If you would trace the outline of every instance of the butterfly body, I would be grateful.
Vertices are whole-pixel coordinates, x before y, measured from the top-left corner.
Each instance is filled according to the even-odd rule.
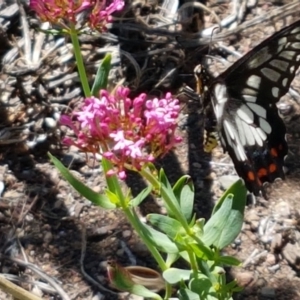
[[[265,198],[267,196],[263,187],[264,182],[273,182],[277,177],[284,178],[283,165],[288,149],[285,137],[286,131],[285,125],[279,115],[276,104],[282,96],[286,94],[300,64],[300,20],[276,33],[257,46],[235,63],[215,79],[203,68],[196,67],[195,72],[197,78],[201,78],[202,84],[198,90],[203,97],[203,104],[208,116],[213,113],[216,119],[217,131],[224,151],[228,152],[240,177],[244,179],[247,189],[258,196],[261,192]]]

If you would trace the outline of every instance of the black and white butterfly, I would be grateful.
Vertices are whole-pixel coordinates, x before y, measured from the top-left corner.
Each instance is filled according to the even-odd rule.
[[[238,174],[243,179],[248,190],[256,195],[262,194],[266,199],[266,194],[263,186],[264,182],[272,182],[279,177],[284,178],[283,165],[288,149],[285,137],[286,129],[282,120],[279,116],[276,104],[287,92],[300,64],[300,20],[276,33],[261,43],[240,59],[219,76],[214,78],[206,72],[205,68],[195,67],[196,77],[200,78],[198,82],[198,90],[202,94],[208,115],[211,109],[215,116],[217,131],[224,151],[229,153]]]

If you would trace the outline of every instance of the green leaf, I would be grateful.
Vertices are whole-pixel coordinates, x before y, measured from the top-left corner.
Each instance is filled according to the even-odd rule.
[[[205,244],[209,246],[214,245],[218,249],[222,249],[226,246],[228,241],[229,241],[228,236],[227,227],[228,229],[228,222],[230,222],[229,218],[231,211],[232,203],[233,199],[233,195],[228,195],[221,207],[209,220],[204,227],[204,233],[202,239]],[[234,228],[231,228],[231,232],[234,231]]]
[[[176,220],[167,216],[162,215],[158,214],[148,214],[147,216],[147,220],[154,226],[164,233],[166,233],[171,239],[175,239],[176,235],[180,233],[180,232],[184,233],[184,231],[180,223]]]
[[[173,263],[177,261],[180,256],[179,253],[168,253],[167,256],[166,260],[166,264],[167,266],[171,266]]]
[[[176,197],[171,186],[170,182],[169,182],[163,169],[161,169],[159,175],[159,179],[161,183],[161,195],[163,199],[166,197],[168,197],[169,201],[171,201],[174,207],[175,206],[178,212],[182,211],[180,209],[179,202]],[[174,218],[174,214],[172,210],[167,204],[166,201],[164,201],[165,207],[169,216]]]
[[[122,194],[120,187],[120,185],[118,179],[116,175],[111,175],[113,176],[105,176],[106,181],[109,192],[110,191],[118,195]],[[102,163],[103,170],[106,175],[108,172],[109,171],[113,169],[113,168],[112,164],[107,160],[108,159],[102,158],[101,165]]]
[[[213,215],[205,225],[204,228],[204,233],[202,239],[206,245],[214,245],[218,249],[222,249],[226,246],[232,243],[237,236],[239,234],[243,224],[243,219],[246,202],[246,197],[247,191],[244,186],[241,180],[239,180],[230,187],[224,194],[216,205],[213,211]]]
[[[178,292],[179,299],[182,300],[200,300],[200,299],[199,295],[193,292],[189,289],[187,288],[183,288],[181,287]]]
[[[130,291],[132,294],[140,296],[145,298],[158,300],[162,300],[162,298],[157,294],[151,291],[145,287],[144,286],[135,284],[136,285],[133,285]]]
[[[190,245],[189,245],[193,250],[196,256],[204,260],[209,260],[213,259],[214,255],[213,251],[208,247],[204,244],[198,243],[190,243]]]
[[[220,256],[217,261],[218,261],[218,263],[224,264],[230,266],[240,266],[241,264],[241,262],[237,259],[235,257],[227,256]]]
[[[186,281],[190,279],[191,272],[192,272],[191,270],[187,270],[175,268],[170,268],[163,272],[163,278],[170,284],[175,284],[181,281],[181,280]]]
[[[191,220],[194,207],[194,188],[193,183],[190,179],[190,181],[187,180],[191,177],[186,176],[182,176],[176,183],[173,188],[174,193],[176,197],[179,201],[179,206],[180,204],[181,211],[187,221],[188,222],[192,221]]]
[[[144,235],[150,240],[151,240],[155,247],[166,253],[178,253],[179,251],[175,243],[170,240],[168,236],[156,230],[144,223],[140,223],[141,229],[142,230]]]
[[[152,186],[149,186],[147,187],[140,192],[135,198],[131,200],[131,203],[133,207],[136,207],[141,204],[144,199],[146,199],[146,197],[150,194],[152,190]]]
[[[117,207],[112,203],[110,201],[108,197],[102,195],[97,193],[84,184],[71,174],[71,172],[55,157],[48,153],[48,155],[55,166],[60,172],[62,176],[66,179],[75,190],[84,197],[89,200],[94,204],[103,208],[108,209],[112,209]]]
[[[219,200],[215,206],[212,213],[213,214],[219,209],[229,194],[233,194],[234,196],[234,200],[232,206],[232,208],[239,211],[244,212],[245,206],[246,204],[247,190],[242,180],[238,179],[232,186],[228,188]]]
[[[196,293],[200,296],[200,299],[211,300],[217,300],[219,299],[218,295],[215,290],[213,286],[211,281],[206,277],[200,274],[199,273],[199,277],[191,280],[189,286],[191,290],[192,291]]]
[[[104,58],[99,66],[91,92],[93,96],[98,97],[99,97],[99,93],[100,89],[105,89],[107,86],[108,80],[108,76],[110,71],[111,65],[111,54],[107,54]]]

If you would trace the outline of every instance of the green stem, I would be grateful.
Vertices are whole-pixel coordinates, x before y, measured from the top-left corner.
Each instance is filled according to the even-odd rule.
[[[78,34],[75,28],[75,27],[72,26],[70,32],[70,36],[72,41],[75,57],[77,63],[77,67],[80,79],[84,93],[85,97],[89,97],[91,96],[91,92],[88,81],[85,69],[81,52],[80,45],[78,38]]]
[[[123,192],[116,176],[112,176],[110,177],[106,177],[107,185],[110,190],[115,193],[119,200],[118,204],[124,213],[127,219],[136,232],[148,249],[158,264],[161,270],[165,271],[168,267],[159,252],[153,244],[146,234],[144,234],[143,227],[138,217],[133,208],[130,207],[126,197]],[[113,167],[109,161],[103,158],[102,160],[102,164],[104,172],[106,173]],[[172,289],[170,285],[166,282],[166,298],[164,299],[168,299],[171,297]]]
[[[125,215],[133,228],[134,228],[138,235],[146,246],[158,264],[161,270],[163,271],[167,270],[168,267],[157,249],[153,245],[151,241],[144,233],[142,229],[144,225],[140,223],[140,221],[133,208],[129,208],[128,206],[122,206],[122,209]],[[171,297],[172,291],[172,286],[169,284],[167,282],[165,288],[166,290],[164,299],[168,299]],[[121,204],[122,205],[123,201]]]
[[[169,196],[167,191],[165,187],[161,185],[161,184],[158,180],[158,179],[145,169],[140,170],[140,174],[150,182],[154,187],[159,188],[160,188],[161,195],[163,199],[167,205],[172,211],[175,217],[181,224],[185,230],[188,235],[192,237],[193,233],[188,224],[186,220],[179,209],[174,205],[172,200]]]
[[[186,249],[187,252],[189,257],[192,270],[193,270],[194,278],[197,278],[198,274],[198,267],[197,262],[194,255],[193,251],[190,251],[190,249]]]

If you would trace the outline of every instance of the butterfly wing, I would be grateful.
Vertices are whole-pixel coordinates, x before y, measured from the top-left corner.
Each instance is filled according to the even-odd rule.
[[[279,177],[284,178],[283,167],[284,158],[289,150],[285,138],[286,131],[285,126],[278,114],[276,104],[282,96],[286,94],[300,64],[300,20],[291,25],[283,29],[264,41],[235,63],[223,73],[216,78],[210,89],[213,106],[217,121],[220,139],[224,150],[228,152],[233,161],[237,172],[244,180],[249,191],[258,196],[261,191],[266,198],[263,182],[272,182]]]

